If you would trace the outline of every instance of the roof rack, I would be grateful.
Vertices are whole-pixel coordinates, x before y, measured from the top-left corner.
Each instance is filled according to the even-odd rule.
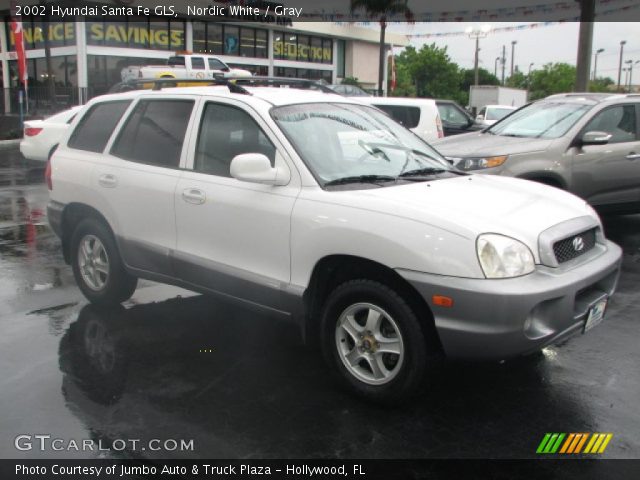
[[[231,93],[251,95],[246,89],[234,83],[235,78],[214,77],[207,79],[179,78],[135,79],[115,84],[108,92],[115,93],[138,90],[150,90],[159,91],[166,87],[212,86],[227,86]]]
[[[244,77],[229,79],[237,85],[277,87],[281,88],[285,87],[317,90],[322,92],[336,94],[333,90],[325,85],[317,81],[309,79],[288,77],[262,76],[254,76],[250,77]]]

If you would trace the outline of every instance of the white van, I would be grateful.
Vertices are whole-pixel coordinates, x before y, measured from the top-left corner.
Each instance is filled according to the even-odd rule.
[[[401,124],[412,131],[428,143],[444,137],[442,123],[436,103],[434,99],[391,97],[357,97],[357,100],[377,107],[385,112]]]

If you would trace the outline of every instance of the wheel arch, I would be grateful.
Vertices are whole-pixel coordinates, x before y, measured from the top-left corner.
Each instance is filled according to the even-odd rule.
[[[352,255],[340,254],[335,254],[322,257],[314,266],[308,286],[303,295],[304,311],[304,343],[311,344],[314,338],[319,338],[320,320],[323,304],[334,288],[348,281],[363,278],[377,281],[391,288],[403,296],[416,313],[423,327],[426,339],[432,347],[442,353],[442,348],[435,324],[433,314],[428,304],[415,288],[394,270],[387,266],[369,259]]]
[[[86,204],[74,202],[66,205],[62,213],[61,229],[62,251],[65,262],[69,264],[71,260],[71,238],[76,227],[81,221],[87,218],[93,218],[99,221],[105,225],[113,237],[119,249],[118,243],[112,227],[104,215],[103,215],[96,209]]]
[[[565,190],[569,189],[568,188],[567,182],[559,175],[553,172],[531,172],[517,177],[523,179],[533,181]]]

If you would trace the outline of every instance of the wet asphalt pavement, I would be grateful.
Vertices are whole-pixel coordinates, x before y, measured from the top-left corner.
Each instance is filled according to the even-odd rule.
[[[58,240],[48,228],[45,216],[47,190],[41,182],[42,165],[24,163],[17,151],[0,151],[0,425],[0,458],[111,458],[116,457],[187,458],[532,458],[545,432],[610,432],[614,435],[603,458],[640,458],[640,215],[605,218],[607,235],[625,249],[624,265],[618,292],[611,301],[604,322],[587,334],[534,356],[500,363],[445,363],[423,396],[401,408],[385,408],[364,403],[339,388],[315,351],[302,346],[294,328],[229,304],[172,287],[142,281],[132,300],[119,309],[109,311],[88,305],[74,283],[70,268],[63,263]],[[143,446],[150,439],[193,440],[193,451],[152,451],[126,447],[123,451],[44,451],[15,449],[15,437],[42,434],[80,443],[87,438],[111,446],[116,439],[138,439]]]

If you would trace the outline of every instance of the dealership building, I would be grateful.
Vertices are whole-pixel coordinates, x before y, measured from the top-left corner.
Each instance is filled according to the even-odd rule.
[[[21,16],[28,60],[30,107],[45,111],[52,102],[57,106],[81,103],[94,96],[102,94],[121,79],[121,70],[128,65],[159,64],[179,51],[217,55],[230,66],[247,69],[258,75],[295,77],[324,80],[329,83],[339,83],[343,77],[355,77],[368,89],[375,89],[378,77],[379,33],[376,29],[339,22],[304,22],[273,17],[263,22],[223,21],[225,17],[191,16],[176,6],[177,16],[121,17],[113,19],[97,16],[77,16],[71,21],[43,21],[39,16]],[[4,90],[4,113],[15,111],[18,85],[17,65],[13,35],[10,28],[10,1],[0,0],[0,65]],[[51,51],[51,71],[55,79],[55,101],[51,102],[45,50]],[[407,38],[403,35],[386,34],[387,47],[407,45]],[[153,11],[158,2],[137,0],[125,4],[148,6]],[[192,0],[189,5],[211,6],[213,2]],[[95,5],[121,5],[125,3],[102,1]]]

